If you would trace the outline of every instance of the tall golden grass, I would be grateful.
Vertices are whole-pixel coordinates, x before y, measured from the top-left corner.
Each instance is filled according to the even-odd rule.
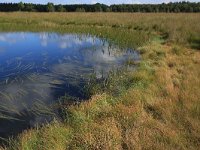
[[[10,13],[0,13],[1,31],[16,30],[31,30],[30,27],[41,28],[37,30],[54,29],[62,28],[61,32],[67,29],[67,31],[96,33],[97,35],[104,34],[110,39],[114,41],[118,39],[117,43],[125,46],[134,47],[136,35],[143,38],[148,34],[150,35],[142,46],[138,46],[138,51],[141,53],[142,59],[136,72],[129,72],[124,80],[126,84],[128,79],[128,87],[120,95],[116,96],[106,92],[95,95],[88,101],[78,106],[71,106],[66,108],[66,117],[63,122],[55,121],[38,129],[33,129],[23,132],[16,140],[11,140],[10,145],[6,149],[32,150],[39,149],[45,150],[54,149],[58,150],[69,149],[131,149],[199,149],[200,145],[200,94],[199,90],[200,86],[200,53],[197,42],[195,48],[191,44],[193,38],[195,43],[200,38],[200,14],[152,14],[110,13]]]
[[[36,29],[36,27],[42,27],[51,28],[56,27],[61,28],[61,26],[84,26],[101,27],[126,28],[130,29],[139,30],[153,31],[160,32],[164,34],[167,34],[168,40],[173,41],[185,43],[191,36],[199,36],[200,31],[199,24],[200,17],[199,13],[139,13],[27,13],[16,12],[14,13],[0,13],[1,30],[8,29],[14,29],[21,24],[25,27],[27,25],[34,25]]]

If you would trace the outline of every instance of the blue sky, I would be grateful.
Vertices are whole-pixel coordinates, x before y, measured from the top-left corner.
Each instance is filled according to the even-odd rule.
[[[0,2],[20,2],[20,1],[28,3],[30,2],[31,3],[38,3],[45,4],[49,2],[53,2],[55,4],[93,4],[98,2],[100,3],[109,4],[107,5],[114,4],[118,4],[127,3],[132,4],[149,3],[163,3],[163,2],[167,3],[171,1],[173,2],[182,1],[184,0],[0,0]],[[189,0],[187,1],[196,2],[200,2],[200,0]]]

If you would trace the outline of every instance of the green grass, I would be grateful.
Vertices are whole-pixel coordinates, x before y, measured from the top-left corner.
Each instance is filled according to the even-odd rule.
[[[51,15],[47,13],[20,13],[0,13],[0,31],[54,31],[64,33],[87,33],[105,38],[123,47],[136,48],[140,52],[142,59],[136,71],[121,71],[117,74],[112,74],[104,86],[100,85],[94,88],[93,95],[91,99],[79,105],[62,108],[64,117],[63,121],[54,121],[48,125],[44,125],[43,127],[26,131],[10,142],[6,149],[32,150],[39,149],[54,149],[58,150],[69,149],[170,149],[199,149],[200,143],[200,119],[199,115],[200,111],[200,94],[199,90],[200,84],[200,58],[198,43],[200,28],[200,14],[147,14],[115,13],[52,13]]]

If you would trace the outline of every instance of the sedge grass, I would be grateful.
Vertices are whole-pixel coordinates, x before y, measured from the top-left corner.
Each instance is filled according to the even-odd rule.
[[[37,149],[55,149],[59,150],[64,149],[199,149],[200,145],[200,100],[200,91],[199,93],[200,82],[199,78],[200,74],[200,55],[197,42],[199,37],[200,29],[200,14],[150,14],[108,13],[53,13],[50,15],[47,13],[0,13],[1,31],[27,31],[56,31],[65,32],[88,33],[108,38],[121,46],[133,48],[137,45],[137,48],[141,55],[142,59],[138,66],[137,71],[128,72],[111,79],[106,90],[95,95],[89,100],[78,105],[63,108],[65,117],[63,122],[56,121],[41,128],[29,130],[20,135],[15,140],[11,140],[9,146],[4,149],[32,150]],[[118,88],[123,89],[121,94],[113,94]]]

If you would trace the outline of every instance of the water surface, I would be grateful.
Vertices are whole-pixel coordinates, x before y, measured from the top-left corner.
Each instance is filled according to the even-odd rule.
[[[32,127],[39,123],[50,121],[55,114],[52,107],[55,102],[57,102],[59,97],[66,95],[80,99],[86,99],[85,93],[83,91],[83,87],[87,84],[92,74],[97,78],[105,78],[109,71],[118,69],[124,65],[128,59],[135,60],[139,58],[137,53],[132,50],[127,49],[123,49],[106,41],[105,39],[100,39],[96,37],[87,35],[66,34],[48,33],[35,33],[28,32],[24,33],[0,33],[0,137],[5,137],[16,134],[27,128]]]

